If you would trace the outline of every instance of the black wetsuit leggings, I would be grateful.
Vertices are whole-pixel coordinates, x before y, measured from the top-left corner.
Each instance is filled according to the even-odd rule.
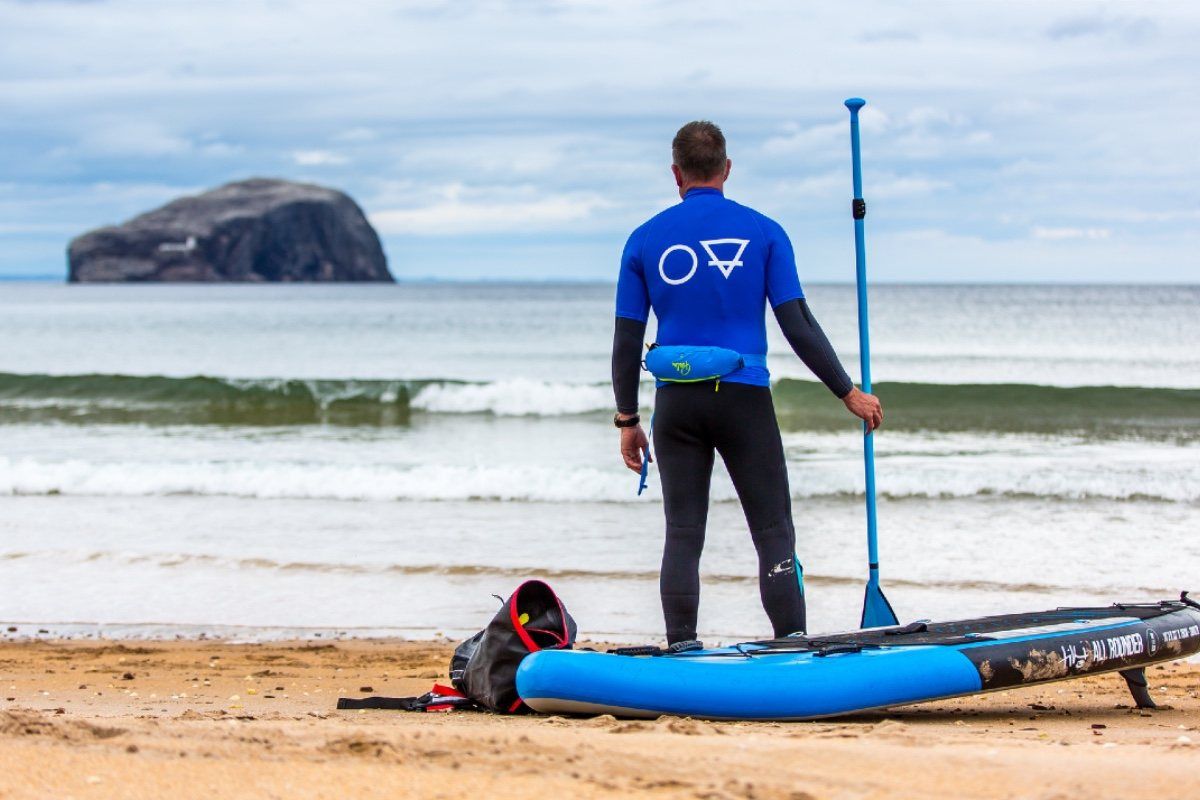
[[[714,453],[720,454],[732,479],[743,508],[758,556],[761,600],[777,637],[805,630],[805,610],[800,567],[795,558],[795,538],[785,457],[769,387],[723,382],[715,389],[713,382],[668,385],[657,389],[653,429],[655,455],[663,489],[666,533],[660,580],[660,588],[669,644],[695,638],[700,585],[699,564],[705,536]]]

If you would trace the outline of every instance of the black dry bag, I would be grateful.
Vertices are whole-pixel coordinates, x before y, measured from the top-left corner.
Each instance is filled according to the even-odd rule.
[[[522,708],[522,702],[517,693],[515,677],[518,666],[525,656],[542,649],[571,649],[578,633],[576,624],[552,589],[540,580],[529,580],[517,588],[486,628],[458,646],[452,659],[450,676],[454,687],[476,703],[494,712],[515,713]]]

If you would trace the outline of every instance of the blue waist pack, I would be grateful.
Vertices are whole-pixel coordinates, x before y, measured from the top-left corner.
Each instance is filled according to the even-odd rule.
[[[730,349],[713,346],[663,345],[651,344],[643,362],[645,368],[663,383],[692,383],[715,381],[714,390],[719,390],[720,379],[747,366],[766,366],[766,355],[743,355]],[[638,492],[640,496],[646,487],[650,462],[648,445],[642,459]]]
[[[715,381],[746,366],[765,366],[766,356],[743,355],[729,349],[712,346],[695,346],[681,345],[671,346],[651,345],[644,359],[645,366],[658,380],[670,383],[686,383]]]

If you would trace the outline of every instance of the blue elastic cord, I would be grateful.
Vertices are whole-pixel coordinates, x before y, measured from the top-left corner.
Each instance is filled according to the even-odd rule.
[[[647,483],[649,468],[649,457],[650,451],[648,445],[644,450],[637,495],[640,496],[647,487]]]
[[[643,450],[643,459],[641,468],[637,495],[640,496],[647,487],[647,481],[649,472],[650,454],[649,443]],[[654,416],[652,414],[649,429],[650,434],[652,437]]]

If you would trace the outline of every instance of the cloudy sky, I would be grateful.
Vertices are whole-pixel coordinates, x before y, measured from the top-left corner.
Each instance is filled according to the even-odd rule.
[[[725,128],[735,168],[727,194],[781,220],[795,240],[802,278],[815,282],[853,279],[847,114],[841,103],[849,95],[865,96],[864,149],[870,264],[874,278],[890,281],[1200,281],[1200,8],[1185,2],[855,2],[556,1],[432,2],[208,1],[0,2],[0,275],[64,275],[66,241],[91,227],[119,222],[177,196],[257,174],[341,187],[361,204],[382,235],[393,272],[401,279],[609,279],[628,230],[676,198],[668,170],[670,137],[683,121],[710,117]]]

